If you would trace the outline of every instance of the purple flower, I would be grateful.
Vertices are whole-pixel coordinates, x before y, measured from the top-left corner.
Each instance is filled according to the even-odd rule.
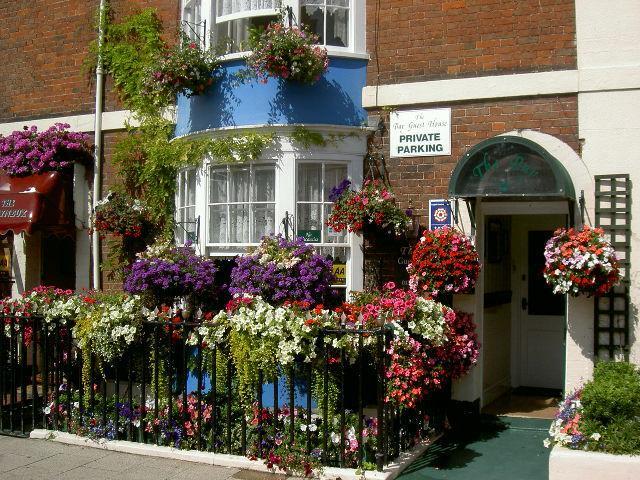
[[[345,178],[341,183],[333,187],[329,195],[329,200],[334,203],[344,192],[346,190],[350,187],[351,181]]]
[[[172,248],[168,256],[163,258],[140,258],[132,264],[126,277],[123,286],[124,290],[130,293],[137,294],[151,293],[157,301],[164,303],[172,303],[176,298],[193,295],[200,300],[207,301],[218,293],[219,287],[216,278],[217,269],[213,260],[198,256],[190,246]]]
[[[40,173],[48,171],[62,171],[71,168],[76,160],[83,160],[88,158],[92,150],[88,134],[67,131],[69,124],[58,123],[43,132],[38,132],[35,126],[25,127],[20,131],[15,131],[5,137],[0,135],[0,168],[6,171],[11,176],[22,176]]]
[[[279,235],[263,238],[261,245],[251,254],[239,257],[231,273],[230,293],[260,295],[268,302],[279,305],[287,301],[305,301],[312,304],[325,303],[331,300],[332,294],[331,283],[333,282],[332,261],[316,253],[311,245],[306,244],[301,238],[290,241]]]

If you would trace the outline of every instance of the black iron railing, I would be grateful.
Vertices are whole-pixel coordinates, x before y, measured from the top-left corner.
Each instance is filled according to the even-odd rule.
[[[277,370],[276,378],[265,379],[263,372],[258,372],[253,402],[242,401],[239,389],[238,374],[226,346],[211,347],[203,344],[198,322],[182,321],[177,323],[145,321],[139,340],[114,361],[100,364],[94,356],[86,357],[74,342],[71,324],[34,317],[5,317],[3,333],[0,337],[0,434],[26,435],[35,428],[66,431],[96,438],[118,439],[268,459],[285,446],[324,465],[381,469],[443,419],[444,403],[426,399],[419,408],[401,410],[385,401],[389,333],[385,330],[324,330],[317,343],[320,355],[313,364],[301,362]],[[330,339],[345,335],[358,335],[359,353],[355,361],[347,359],[344,349],[332,350]],[[365,338],[372,347],[364,348]]]

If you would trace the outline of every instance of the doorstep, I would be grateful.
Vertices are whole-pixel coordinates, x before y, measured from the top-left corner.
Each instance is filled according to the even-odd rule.
[[[110,451],[178,460],[269,473],[279,473],[268,469],[263,462],[251,460],[243,456],[227,454],[175,449],[171,447],[118,440],[95,440],[69,433],[50,430],[36,429],[31,432],[30,439],[42,439],[72,445],[102,449]],[[426,451],[427,449],[438,437],[418,443],[411,451],[401,453],[400,457],[394,462],[386,466],[382,472],[374,471],[365,471],[363,475],[354,469],[331,467],[324,467],[322,474],[318,477],[322,480],[360,480],[364,478],[374,480],[393,480],[406,468]]]

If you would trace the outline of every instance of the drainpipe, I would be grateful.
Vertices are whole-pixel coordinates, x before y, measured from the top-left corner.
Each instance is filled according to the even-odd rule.
[[[95,116],[94,119],[94,143],[95,147],[94,158],[93,192],[92,193],[93,206],[92,217],[94,214],[96,206],[101,197],[101,173],[102,139],[102,124],[103,102],[104,78],[102,50],[104,31],[105,0],[100,0],[99,13],[98,40],[98,54],[96,70]],[[93,277],[93,289],[101,289],[100,260],[100,238],[98,232],[94,229],[92,233],[92,255]]]

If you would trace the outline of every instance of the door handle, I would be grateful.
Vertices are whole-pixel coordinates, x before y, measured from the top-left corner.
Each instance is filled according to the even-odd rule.
[[[521,307],[523,311],[527,311],[528,305],[528,303],[527,298],[523,297],[521,300]]]

